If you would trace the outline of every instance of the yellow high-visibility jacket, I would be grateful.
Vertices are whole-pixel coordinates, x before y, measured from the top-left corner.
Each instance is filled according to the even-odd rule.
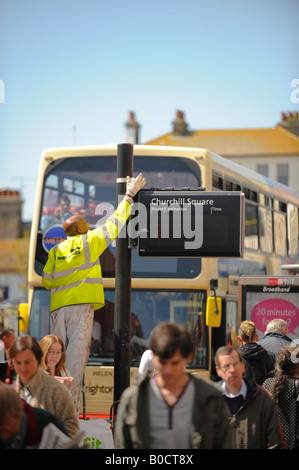
[[[42,276],[42,283],[46,288],[51,290],[51,304],[50,308],[51,312],[63,306],[86,303],[94,304],[95,309],[101,308],[104,304],[104,292],[102,280],[102,272],[99,257],[103,252],[118,235],[120,230],[126,222],[131,212],[132,205],[125,198],[121,202],[114,213],[106,220],[105,224],[93,230],[90,230],[85,234],[67,237],[65,241],[51,248]]]

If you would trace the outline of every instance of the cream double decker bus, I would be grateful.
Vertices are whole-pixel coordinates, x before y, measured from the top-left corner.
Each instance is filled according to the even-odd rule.
[[[203,188],[207,191],[237,191],[244,194],[245,204],[244,239],[244,257],[168,257],[140,256],[137,249],[132,248],[131,335],[131,378],[134,380],[143,351],[148,348],[151,331],[160,321],[171,321],[187,325],[193,339],[194,346],[193,357],[190,368],[194,371],[209,377],[213,374],[213,356],[217,347],[224,344],[235,343],[238,324],[238,280],[241,275],[281,274],[281,265],[298,261],[298,217],[299,193],[204,149],[159,146],[133,145],[134,176],[141,171],[147,180],[146,188]],[[22,323],[21,330],[26,330],[39,340],[49,332],[50,293],[42,287],[41,276],[50,248],[65,238],[62,226],[65,217],[78,213],[85,217],[91,228],[102,223],[116,207],[116,189],[117,145],[45,149],[41,157],[30,241],[29,270],[29,316],[28,327]],[[106,306],[95,312],[90,356],[85,375],[86,414],[108,415],[113,399],[115,273],[115,244],[113,243],[101,257]],[[216,295],[220,303],[222,314],[220,326],[216,328],[207,325],[206,319],[208,299]]]

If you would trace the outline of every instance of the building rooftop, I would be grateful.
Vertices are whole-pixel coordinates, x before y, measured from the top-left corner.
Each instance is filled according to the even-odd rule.
[[[174,123],[184,119],[183,111],[178,111],[177,118],[173,121],[174,125],[173,131],[160,136],[145,143],[151,145],[183,146],[202,148],[207,148],[213,152],[223,156],[271,155],[283,155],[287,156],[294,155],[299,155],[299,137],[295,134],[283,123],[277,125],[273,128],[234,129],[204,130],[187,130],[185,121],[181,134],[177,131],[178,126]]]

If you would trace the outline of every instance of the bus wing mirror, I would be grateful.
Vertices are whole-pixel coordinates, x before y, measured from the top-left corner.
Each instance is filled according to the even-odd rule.
[[[221,322],[222,308],[222,302],[220,297],[208,297],[207,301],[206,310],[206,326],[213,327],[220,327]]]
[[[19,304],[19,314],[18,318],[19,322],[18,323],[19,333],[27,333],[28,328],[29,314],[29,310],[28,303],[23,303]]]

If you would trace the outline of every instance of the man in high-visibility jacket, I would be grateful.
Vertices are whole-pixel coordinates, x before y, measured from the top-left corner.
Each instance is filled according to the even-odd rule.
[[[76,409],[79,413],[81,389],[84,372],[89,355],[94,315],[94,310],[104,306],[104,293],[101,268],[99,257],[110,244],[119,234],[120,230],[125,224],[130,214],[134,196],[144,185],[146,181],[140,173],[137,178],[127,178],[126,194],[114,213],[106,220],[105,224],[91,231],[87,222],[81,215],[75,215],[64,221],[64,230],[67,236],[66,240],[51,249],[42,276],[42,283],[46,288],[51,290],[51,301],[50,332],[60,337],[65,344],[66,352],[66,366],[74,380],[72,385],[71,392]]]

